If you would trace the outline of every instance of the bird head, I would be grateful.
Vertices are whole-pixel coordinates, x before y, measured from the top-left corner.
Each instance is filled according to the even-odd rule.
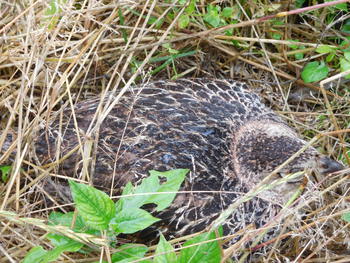
[[[291,196],[295,193],[302,183],[305,176],[305,171],[312,170],[323,175],[338,171],[344,168],[341,164],[317,152],[317,150],[307,144],[307,142],[299,138],[293,130],[283,123],[266,120],[260,120],[258,121],[253,121],[241,126],[234,139],[232,146],[235,173],[241,182],[248,190],[252,189],[264,180],[264,184],[273,186],[270,189],[258,194],[259,197],[282,204],[289,200]]]

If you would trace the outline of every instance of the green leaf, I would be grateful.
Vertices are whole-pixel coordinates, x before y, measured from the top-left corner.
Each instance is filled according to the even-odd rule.
[[[234,10],[232,7],[226,7],[222,10],[221,15],[222,17],[227,18],[231,18]]]
[[[50,233],[46,235],[46,238],[51,241],[52,244],[57,247],[58,246],[64,245],[70,243],[72,241],[73,241],[82,245],[81,248],[83,245],[83,244],[79,242],[73,240],[65,236],[58,234]]]
[[[161,211],[168,207],[174,199],[178,190],[185,178],[185,177],[189,170],[187,169],[176,169],[170,171],[162,172],[154,171],[150,171],[150,176],[142,180],[141,184],[135,187],[134,188],[130,182],[126,185],[123,191],[122,196],[116,203],[116,215],[111,221],[111,227],[118,233],[131,234],[146,228],[160,219],[154,217],[147,211],[140,209],[140,207],[146,204],[157,204],[156,211]],[[159,177],[165,177],[167,182],[160,184]],[[156,194],[158,193],[167,193],[165,194]]]
[[[302,79],[307,83],[319,81],[327,77],[328,73],[329,73],[329,69],[325,64],[323,61],[320,63],[318,61],[314,61],[307,64],[304,68],[301,74]]]
[[[144,263],[147,262],[151,262],[146,260],[142,261],[137,261],[143,258],[148,249],[146,246],[138,244],[126,244],[119,247],[117,252],[112,255],[112,262],[115,263],[126,263],[136,261]]]
[[[172,247],[170,243],[166,241],[166,240],[162,234],[160,234],[160,237],[159,242],[157,246],[153,263],[168,263],[177,262],[177,257],[173,247]]]
[[[49,216],[49,225],[59,225],[69,227],[71,227],[74,216],[74,212],[63,213],[59,212],[51,212]],[[79,215],[77,215],[75,221],[74,228],[73,230],[77,232],[84,232],[87,228],[81,216]]]
[[[221,22],[221,17],[220,19],[219,12],[220,8],[218,6],[214,6],[210,4],[207,8],[207,13],[203,16],[204,21],[211,25],[211,26],[215,28],[219,26]]]
[[[221,260],[221,249],[218,241],[216,241],[205,243],[201,243],[205,241],[217,239],[217,236],[215,232],[209,233],[204,233],[184,243],[183,247],[189,246],[194,244],[198,244],[198,246],[195,246],[181,249],[180,258],[179,263],[198,263],[202,262],[211,263],[219,263]],[[222,236],[222,231],[220,228],[219,232],[219,236]]]
[[[71,227],[74,216],[74,212],[65,213],[57,212],[52,212],[49,216],[49,220],[48,225],[59,225],[69,227]],[[58,246],[69,243],[73,241],[83,246],[83,244],[70,238],[60,234],[50,233],[45,236],[51,241],[51,242],[54,246]],[[75,219],[75,223],[74,226],[73,231],[78,232],[86,233],[96,235],[100,234],[99,233],[99,231],[90,229],[85,223],[82,218],[81,216],[77,215]]]
[[[294,58],[298,60],[303,59],[304,55],[303,53],[296,53],[294,56],[296,57]]]
[[[322,54],[331,53],[329,52],[334,52],[335,48],[332,47],[327,45],[321,45],[317,47],[315,51],[318,53]]]
[[[39,263],[42,258],[47,252],[42,246],[35,246],[37,247],[33,247],[27,254],[23,260],[22,263],[30,263],[37,262]]]
[[[62,9],[60,6],[61,4],[65,4],[66,2],[66,0],[51,0],[49,3],[49,7],[45,10],[44,15],[44,21],[48,22],[48,27],[49,29],[53,29],[56,25],[58,23],[60,16],[61,11],[62,13]]]
[[[92,228],[98,230],[104,230],[108,228],[108,224],[115,214],[116,210],[115,206],[112,200],[105,193],[85,184],[80,184],[73,181],[69,179],[69,183],[72,193],[73,199],[80,215],[84,220],[87,225]]]
[[[151,25],[155,23],[155,26],[158,30],[161,27],[164,21],[164,19],[163,18],[158,20],[158,18],[153,16],[151,16],[148,21],[148,22],[146,23]]]
[[[297,8],[301,8],[306,0],[296,0],[295,3],[295,4]]]
[[[346,72],[344,71],[350,70],[350,60],[349,60],[345,58],[340,58],[340,68],[341,72]],[[350,79],[350,74],[349,74],[345,76],[345,79]]]
[[[153,170],[149,171],[150,176],[142,180],[142,183],[134,189],[134,194],[139,194],[130,198],[126,198],[123,200],[127,203],[128,207],[141,207],[142,205],[149,204],[153,203],[157,205],[156,211],[161,211],[168,207],[174,199],[178,190],[185,178],[185,177],[189,170],[187,169],[176,169],[171,171],[161,172]],[[164,177],[168,180],[160,185],[159,177]],[[152,194],[154,193],[165,193],[163,194]]]
[[[350,60],[350,51],[346,52],[344,52],[344,56],[346,60],[347,59],[349,62]]]
[[[124,25],[125,21],[124,14],[123,16],[122,10],[123,9],[119,8],[118,13],[120,24],[120,25]],[[121,29],[123,40],[124,38],[124,40],[126,44],[128,40],[127,36],[128,38],[127,32],[125,28],[121,28],[120,31]]]
[[[340,4],[336,4],[335,7],[340,10],[347,12],[348,11],[347,4],[348,3],[338,3]]]
[[[158,187],[157,192],[162,193],[170,192],[167,194],[156,194],[150,195],[147,201],[149,203],[153,203],[158,205],[156,211],[161,211],[168,207],[172,202],[176,196],[176,192],[178,191],[186,176],[189,171],[188,169],[176,169],[171,171],[161,172],[153,170],[149,171],[150,175],[153,176],[164,177],[168,180],[164,183],[163,183]],[[134,193],[143,192],[142,190],[138,189]]]
[[[191,0],[190,4],[186,7],[185,12],[189,15],[191,15],[195,10],[196,4],[196,0]],[[187,3],[187,0],[185,0],[185,3]]]
[[[57,260],[62,253],[65,252],[75,252],[79,250],[83,245],[84,244],[81,244],[72,240],[72,242],[64,244],[65,245],[58,246],[51,250],[46,253],[39,262],[42,263],[57,261]]]
[[[2,165],[4,166],[0,166],[1,177],[2,181],[6,183],[8,180],[9,176],[12,166]]]
[[[189,25],[190,19],[189,15],[188,14],[184,14],[180,16],[178,20],[178,24],[181,29],[185,28]]]
[[[291,44],[287,45],[292,49],[295,50],[299,48],[299,45],[295,44]],[[299,41],[291,40],[290,41],[298,42]]]
[[[56,247],[53,249],[49,251],[47,251],[40,246],[35,247],[30,250],[22,262],[23,263],[44,263],[57,261],[62,252],[76,252],[84,245],[79,243],[72,240],[70,241],[73,241]]]
[[[305,46],[302,45],[292,44],[287,45],[292,49],[295,50],[301,49],[305,49]],[[301,51],[300,53],[295,53],[294,55],[295,59],[299,60],[302,59],[303,59],[304,55]],[[296,40],[290,40],[288,41],[299,42]]]
[[[279,33],[273,32],[272,34],[272,38],[276,40],[280,40],[282,37],[283,36]]]
[[[341,30],[341,31],[345,33],[350,34],[350,19],[347,19],[345,23],[342,25]]]
[[[350,212],[346,212],[348,213],[344,213],[341,217],[342,219],[350,223]]]
[[[122,233],[127,234],[131,234],[144,229],[148,227],[161,219],[154,217],[148,212],[142,209],[138,208],[131,208],[129,209],[124,207],[120,210],[118,210],[115,216],[111,221],[111,226],[117,234]]]
[[[344,52],[346,52],[350,51],[350,37],[346,37],[347,39],[342,41],[340,45],[340,49]]]
[[[331,62],[334,58],[336,54],[336,52],[332,52],[328,54],[326,58],[326,62]]]

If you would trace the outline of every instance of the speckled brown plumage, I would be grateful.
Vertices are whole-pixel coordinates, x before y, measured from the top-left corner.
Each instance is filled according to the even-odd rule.
[[[111,188],[120,194],[121,187],[130,181],[136,183],[146,176],[148,170],[168,170],[176,168],[187,168],[191,170],[181,190],[190,192],[178,194],[174,203],[169,209],[156,215],[163,219],[160,223],[141,234],[143,239],[154,238],[155,230],[163,229],[166,236],[171,237],[192,233],[204,229],[226,208],[306,144],[273,112],[261,103],[257,95],[250,92],[245,84],[228,80],[194,79],[194,80],[158,81],[130,89],[113,108],[99,128],[95,156],[94,167],[90,176],[94,185],[108,192]],[[40,132],[35,142],[36,161],[44,164],[55,160],[58,152],[61,158],[78,144],[77,133],[83,141],[87,139],[85,135],[100,102],[98,97],[77,104],[75,108],[76,120],[79,128],[77,132],[70,110],[64,112],[63,120],[56,119]],[[253,223],[260,227],[277,212],[282,204],[299,185],[301,178],[265,193],[242,205],[227,221],[224,226],[225,234],[231,234],[248,224]],[[315,168],[323,172],[331,172],[340,168],[341,166],[318,154],[315,149],[309,148],[280,172],[278,176],[308,168]],[[79,176],[81,168],[81,154],[78,150],[58,167],[57,173],[69,176]],[[189,191],[214,191],[214,193],[193,193]],[[53,188],[50,192],[57,191],[65,196],[65,191]]]

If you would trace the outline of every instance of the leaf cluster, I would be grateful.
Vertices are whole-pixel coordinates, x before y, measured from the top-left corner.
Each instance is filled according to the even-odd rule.
[[[150,171],[150,176],[142,180],[141,184],[134,186],[130,183],[125,186],[122,195],[119,200],[114,203],[107,194],[91,186],[70,181],[69,182],[74,202],[78,213],[71,212],[67,213],[52,212],[49,217],[49,225],[70,227],[78,236],[82,233],[108,238],[108,245],[117,251],[111,255],[111,262],[125,263],[135,261],[151,263],[166,262],[220,262],[221,256],[221,249],[219,243],[215,240],[222,231],[201,234],[183,244],[180,254],[177,255],[171,244],[161,235],[154,255],[142,260],[150,249],[146,246],[139,244],[126,244],[116,247],[118,234],[131,234],[144,229],[160,220],[141,207],[147,204],[154,204],[156,213],[162,211],[170,206],[176,195],[188,172],[188,169],[177,169],[165,172]],[[49,233],[45,236],[51,243],[54,248],[49,251],[40,246],[33,247],[26,256],[22,263],[37,262],[43,263],[56,261],[63,252],[74,252],[87,253],[93,249],[77,239],[73,239],[60,233]],[[165,182],[161,183],[161,178],[165,178]]]

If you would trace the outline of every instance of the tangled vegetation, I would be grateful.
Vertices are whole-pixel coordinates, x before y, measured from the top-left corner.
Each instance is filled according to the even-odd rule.
[[[148,248],[142,245],[120,244],[117,235],[142,230],[157,220],[140,207],[147,201],[163,209],[171,202],[175,194],[169,194],[169,198],[150,195],[146,201],[136,195],[121,198],[115,203],[105,194],[89,186],[70,182],[77,212],[67,212],[73,205],[59,206],[49,205],[44,201],[50,199],[40,185],[42,179],[55,175],[48,167],[38,167],[27,161],[36,128],[49,120],[51,114],[59,114],[63,105],[73,106],[78,101],[108,91],[116,92],[121,96],[131,85],[157,79],[169,79],[199,77],[232,78],[246,81],[263,100],[283,117],[321,152],[331,156],[349,166],[350,162],[350,71],[350,7],[347,1],[325,2],[323,6],[313,8],[314,1],[303,0],[278,2],[261,0],[223,1],[190,0],[92,1],[58,0],[38,0],[34,1],[3,1],[0,5],[2,16],[0,20],[0,148],[7,134],[13,129],[18,131],[17,141],[9,151],[0,155],[1,172],[0,197],[0,242],[0,262],[225,262],[231,253],[242,254],[242,262],[251,251],[265,247],[271,248],[258,259],[262,262],[286,262],[291,259],[300,262],[345,262],[349,258],[350,218],[348,169],[329,178],[316,178],[316,182],[310,184],[292,206],[283,209],[281,215],[283,230],[279,236],[268,242],[254,246],[248,251],[238,245],[225,249],[220,246],[225,237],[220,237],[220,231],[195,235],[177,240],[165,240],[162,236],[157,246]],[[243,240],[254,244],[254,238],[264,232],[263,228],[241,232]],[[182,181],[178,181],[175,188],[161,189],[165,185],[154,183],[148,192],[176,192]],[[142,185],[136,186],[129,184],[124,189],[124,195],[146,192]],[[172,175],[152,172],[150,178]]]

